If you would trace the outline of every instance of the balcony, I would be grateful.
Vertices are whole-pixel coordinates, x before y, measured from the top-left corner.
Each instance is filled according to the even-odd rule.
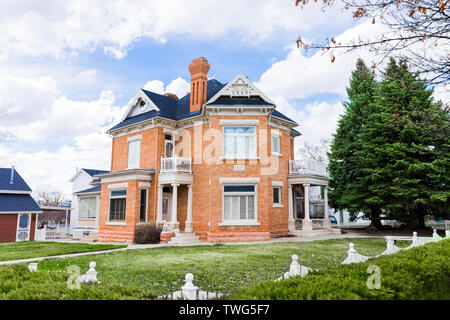
[[[327,177],[326,166],[324,163],[319,162],[315,160],[307,159],[300,159],[296,160],[289,160],[289,175],[300,175],[311,176],[309,175]]]
[[[175,156],[176,157],[165,158],[161,158],[161,166],[160,173],[187,173],[191,174],[192,172],[192,159],[190,158],[177,157]]]

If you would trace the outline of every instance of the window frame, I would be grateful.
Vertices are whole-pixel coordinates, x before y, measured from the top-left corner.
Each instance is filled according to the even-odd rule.
[[[78,219],[96,219],[98,214],[98,200],[97,196],[85,196],[79,198],[78,215]],[[93,217],[89,216],[89,211],[88,209],[88,213],[87,217],[82,217],[81,214],[81,203],[82,201],[87,199],[91,199],[91,198],[95,199],[95,210],[94,215]],[[89,207],[87,208],[89,209]]]
[[[222,221],[218,226],[246,226],[246,225],[250,226],[261,225],[258,221],[258,196],[257,198],[258,190],[258,184],[238,184],[228,183],[222,185]],[[239,208],[240,206],[241,196],[246,196],[247,201],[246,206],[246,219],[225,219],[225,197],[239,197]],[[254,191],[250,192],[249,191],[237,192],[225,192],[225,186],[250,186],[254,187]],[[253,207],[254,213],[253,211],[254,219],[248,219],[248,196],[253,196]],[[230,208],[231,211],[231,205]]]
[[[126,215],[127,195],[127,189],[121,189],[123,188],[119,189],[111,189],[109,193],[109,199],[108,218],[108,223],[113,224],[117,223],[118,224],[124,224],[126,221]],[[111,201],[115,199],[125,199],[124,210],[124,216],[123,220],[116,220],[118,219],[111,220]],[[117,192],[118,191],[125,191],[125,195],[115,196],[112,195],[113,192]]]
[[[128,139],[127,144],[128,142],[127,161],[127,169],[138,169],[140,168],[140,164],[141,146],[141,138],[134,138],[132,137]],[[136,163],[130,163],[130,147],[132,143],[134,143],[138,145],[137,150]]]
[[[272,155],[278,156],[282,156],[281,151],[281,135],[282,135],[280,131],[271,129],[271,151]],[[274,139],[278,140],[278,150],[274,150]]]
[[[139,223],[147,223],[148,209],[148,197],[149,191],[148,193],[148,188],[142,188],[140,189],[139,190],[140,197],[139,206]],[[145,218],[143,222],[141,219],[141,215],[142,197],[142,191],[145,191],[146,195],[145,204]]]
[[[272,200],[273,202],[272,207],[283,207],[282,202],[282,187],[280,186],[272,186],[273,193]],[[274,202],[275,189],[276,191],[277,189],[278,197],[278,202]]]
[[[257,129],[256,125],[227,125],[222,127],[222,159],[227,160],[258,160],[258,149],[257,142],[258,144],[257,133]],[[254,149],[254,154],[250,154],[246,155],[245,153],[243,157],[238,157],[238,144],[236,140],[236,149],[233,150],[235,154],[231,155],[226,152],[226,135],[231,136],[244,136],[242,137],[248,136],[253,137]],[[226,134],[226,130],[232,128],[253,128],[254,131],[252,135],[248,134],[229,134],[231,133]],[[249,143],[250,146],[250,140]],[[244,147],[245,149],[245,144]]]

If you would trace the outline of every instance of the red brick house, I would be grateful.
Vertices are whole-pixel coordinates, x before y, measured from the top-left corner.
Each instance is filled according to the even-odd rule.
[[[34,240],[37,214],[42,212],[38,205],[31,196],[32,191],[24,180],[14,168],[0,168],[0,242],[29,241]]]
[[[162,95],[142,89],[135,96],[121,122],[107,131],[112,138],[111,172],[97,175],[101,180],[98,241],[132,241],[136,225],[145,222],[165,223],[173,233],[172,243],[180,241],[188,236],[211,242],[254,240],[264,240],[294,232],[305,234],[315,229],[329,228],[327,204],[327,179],[324,167],[320,164],[303,160],[294,160],[294,138],[301,134],[293,128],[299,125],[275,109],[276,105],[266,96],[246,77],[240,74],[226,84],[207,77],[210,66],[205,58],[201,57],[192,61],[188,68],[191,74],[191,89],[189,94],[180,98],[170,93]]]

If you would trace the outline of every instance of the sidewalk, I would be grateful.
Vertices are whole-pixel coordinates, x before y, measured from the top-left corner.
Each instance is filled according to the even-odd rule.
[[[79,253],[68,254],[31,258],[14,260],[4,261],[0,261],[0,265],[6,265],[40,261],[45,259],[60,258],[68,258],[89,255],[103,254],[120,251],[158,248],[165,247],[179,247],[200,246],[204,246],[220,244],[227,245],[254,245],[271,243],[282,242],[307,242],[321,240],[336,239],[369,238],[380,237],[378,236],[370,236],[364,235],[347,233],[349,234],[331,235],[322,235],[307,237],[290,237],[276,238],[266,241],[260,241],[234,242],[212,243],[206,242],[202,243],[182,244],[130,244],[125,248]],[[61,242],[72,243],[81,241],[69,240],[57,240],[53,242]],[[98,244],[98,242],[84,242],[82,243]],[[111,243],[114,244],[121,244],[119,243]]]

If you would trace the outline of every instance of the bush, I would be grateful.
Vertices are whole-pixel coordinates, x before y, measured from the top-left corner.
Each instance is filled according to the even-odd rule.
[[[140,224],[136,227],[134,235],[134,242],[137,244],[152,244],[159,243],[160,239],[160,235],[162,231],[162,228],[153,223],[146,223],[144,224]]]
[[[235,291],[231,298],[249,300],[286,300],[290,299],[299,300],[308,299],[312,300],[337,299],[349,300],[360,299],[409,299],[413,300],[424,299],[450,299],[450,240],[446,239],[436,243],[432,243],[395,254],[371,259],[364,263],[344,265],[337,267],[329,267],[318,272],[314,272],[303,278],[286,279],[279,282],[264,282]],[[367,268],[372,265],[380,267],[381,288],[369,290],[366,284],[368,279],[371,274],[367,273]]]

